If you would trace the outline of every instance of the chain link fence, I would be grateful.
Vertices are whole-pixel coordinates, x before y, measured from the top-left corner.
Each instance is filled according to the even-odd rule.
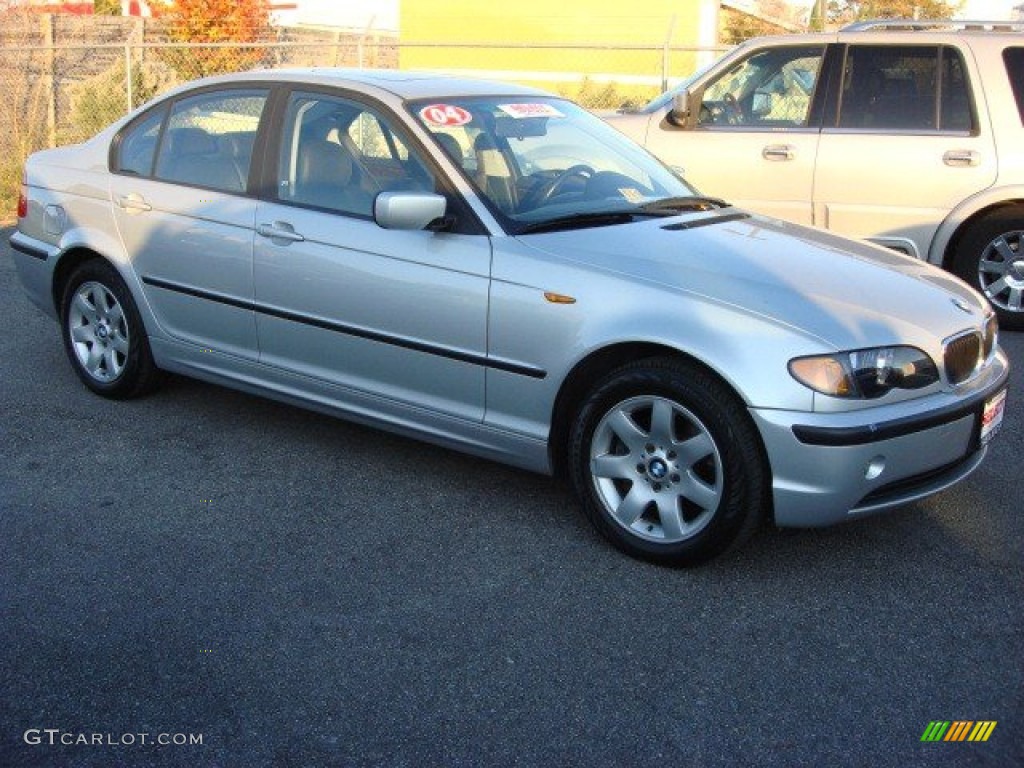
[[[704,61],[721,51],[661,46],[631,46],[473,45],[407,44],[337,37],[331,42],[274,42],[243,44],[108,43],[88,45],[6,45],[0,49],[0,135],[0,220],[8,220],[14,211],[24,158],[35,150],[83,141],[132,109],[179,84],[203,76],[259,68],[308,67],[342,67],[428,70],[503,80],[537,86],[571,98],[592,110],[642,104],[695,70]]]

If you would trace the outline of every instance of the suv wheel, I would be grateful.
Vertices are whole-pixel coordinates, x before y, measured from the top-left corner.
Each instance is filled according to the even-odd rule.
[[[1024,208],[1005,208],[991,213],[970,226],[958,246],[953,263],[955,273],[982,292],[988,299],[997,313],[1001,328],[1008,330],[1024,330]]]

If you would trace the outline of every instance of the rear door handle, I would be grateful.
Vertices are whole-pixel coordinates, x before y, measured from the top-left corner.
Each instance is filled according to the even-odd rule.
[[[978,152],[971,150],[951,150],[944,153],[943,158],[944,164],[951,167],[977,167],[980,163],[980,156]]]
[[[794,159],[795,155],[795,148],[791,145],[768,145],[763,148],[762,153],[763,158],[770,161],[789,161]]]
[[[258,225],[256,231],[260,236],[268,238],[281,244],[286,244],[292,242],[301,242],[305,240],[304,236],[296,232],[291,224],[281,221],[276,221],[272,223],[265,223]]]
[[[130,194],[118,196],[115,201],[119,207],[129,212],[144,212],[152,210],[152,206],[146,202],[144,198],[137,193],[130,193]]]

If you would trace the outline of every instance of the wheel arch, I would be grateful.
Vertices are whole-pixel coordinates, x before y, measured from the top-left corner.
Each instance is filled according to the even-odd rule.
[[[97,251],[85,246],[76,246],[62,253],[58,262],[54,268],[51,290],[53,305],[59,318],[61,314],[63,296],[68,280],[77,267],[84,263],[94,260],[104,260],[117,270],[116,265]]]
[[[646,359],[659,358],[677,359],[699,367],[717,380],[736,397],[738,403],[745,405],[745,401],[728,380],[700,359],[674,347],[654,342],[619,342],[592,351],[575,365],[564,379],[556,397],[553,409],[548,447],[550,466],[557,477],[567,476],[568,447],[573,419],[582,401],[595,382],[617,368],[630,363]],[[765,449],[762,443],[759,447],[769,467]]]
[[[1020,190],[1019,196],[995,201],[977,208],[962,218],[955,218],[951,215],[937,233],[929,259],[948,271],[952,271],[957,251],[966,234],[976,223],[997,212],[1017,209],[1024,218],[1024,190]]]

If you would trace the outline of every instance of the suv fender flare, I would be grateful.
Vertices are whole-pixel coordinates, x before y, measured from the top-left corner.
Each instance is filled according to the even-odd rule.
[[[993,186],[968,198],[952,209],[937,229],[927,252],[927,262],[948,268],[952,248],[963,229],[981,214],[994,209],[1014,205],[1024,205],[1024,184]]]

